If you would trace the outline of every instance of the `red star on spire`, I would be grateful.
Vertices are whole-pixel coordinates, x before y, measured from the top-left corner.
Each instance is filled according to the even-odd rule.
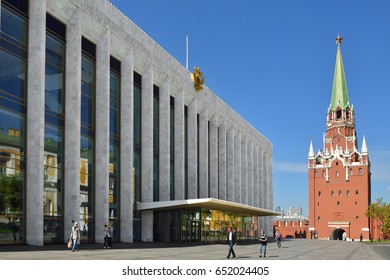
[[[339,37],[341,36],[339,34],[338,37],[336,39],[336,44],[341,44],[343,39],[344,38]]]

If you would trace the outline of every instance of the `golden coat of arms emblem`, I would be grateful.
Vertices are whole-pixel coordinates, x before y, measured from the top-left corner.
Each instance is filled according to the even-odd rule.
[[[202,86],[204,83],[204,79],[203,74],[198,67],[194,67],[194,72],[191,76],[192,82],[193,80],[195,90],[199,92],[203,88]]]

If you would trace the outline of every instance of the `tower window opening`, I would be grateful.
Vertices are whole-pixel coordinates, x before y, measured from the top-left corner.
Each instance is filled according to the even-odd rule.
[[[339,194],[339,196],[342,196],[342,191],[340,189]]]
[[[332,198],[334,195],[334,191],[332,189],[331,194]]]
[[[337,201],[337,206],[339,206],[341,204],[340,201]]]
[[[336,119],[341,119],[342,114],[341,110],[337,110],[339,111],[336,111]]]

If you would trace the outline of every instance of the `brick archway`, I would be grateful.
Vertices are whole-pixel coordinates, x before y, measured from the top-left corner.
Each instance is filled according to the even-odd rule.
[[[332,233],[331,236],[333,240],[343,240],[343,235],[345,232],[345,230],[341,228],[339,228],[335,229]]]

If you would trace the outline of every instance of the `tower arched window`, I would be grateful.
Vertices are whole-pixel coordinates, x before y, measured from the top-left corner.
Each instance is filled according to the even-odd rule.
[[[363,175],[361,174],[363,173],[361,168],[359,168],[359,175]]]
[[[332,189],[331,194],[332,198],[334,195],[334,191]]]
[[[353,169],[349,169],[349,175],[352,176],[353,174]]]
[[[339,191],[339,196],[343,195],[342,194],[342,191],[340,189]]]
[[[321,191],[318,191],[318,197],[322,196],[321,195]]]
[[[341,110],[337,110],[336,113],[336,119],[340,119],[342,115],[342,111]]]

